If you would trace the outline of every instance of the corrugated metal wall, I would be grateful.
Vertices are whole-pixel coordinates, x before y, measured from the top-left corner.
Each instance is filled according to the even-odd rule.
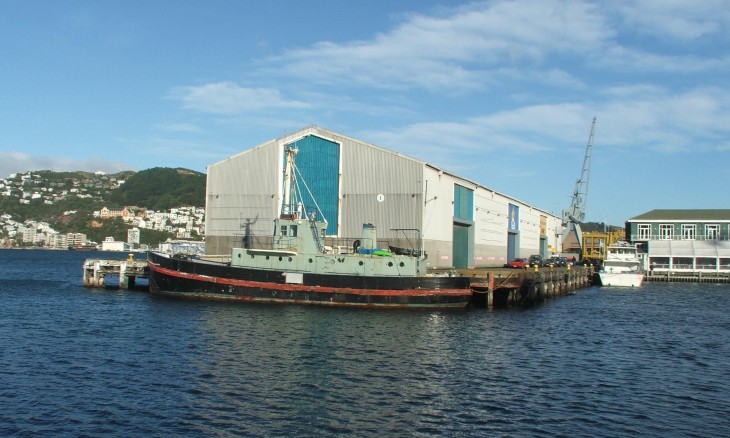
[[[423,204],[423,164],[419,162],[379,148],[347,139],[343,139],[342,170],[342,185],[341,194],[342,198],[341,233],[348,236],[360,236],[363,223],[371,223],[377,227],[379,237],[397,237],[398,233],[391,229],[422,228],[421,223]]]
[[[278,213],[280,190],[279,172],[282,162],[277,142],[271,142],[267,144],[209,166],[208,171],[206,195],[206,254],[218,254],[230,252],[230,248],[225,248],[232,237],[240,241],[245,233],[264,235],[274,233],[272,220]],[[224,243],[211,245],[209,242],[219,241]]]
[[[422,163],[317,127],[312,127],[270,142],[210,166],[208,172],[206,216],[206,254],[219,254],[229,252],[230,246],[239,244],[245,231],[258,235],[272,234],[272,221],[279,213],[281,198],[281,169],[283,165],[283,145],[294,144],[301,149],[297,164],[321,207],[330,211],[325,213],[329,223],[328,234],[344,237],[360,237],[363,223],[371,223],[377,227],[379,238],[403,237],[403,233],[391,230],[405,228],[420,229],[423,205],[422,186]],[[416,234],[411,232],[407,236],[412,240]]]

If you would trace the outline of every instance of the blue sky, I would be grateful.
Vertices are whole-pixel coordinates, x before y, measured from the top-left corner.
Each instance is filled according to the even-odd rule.
[[[616,225],[654,208],[730,208],[730,37],[730,8],[725,0],[566,1],[536,0],[459,2],[418,0],[324,1],[161,1],[54,1],[0,0],[0,176],[30,170],[140,170],[156,167],[182,167],[205,172],[206,166],[279,136],[314,124],[427,162],[556,214],[568,207],[576,180],[580,175],[592,118],[597,117],[586,219]]]

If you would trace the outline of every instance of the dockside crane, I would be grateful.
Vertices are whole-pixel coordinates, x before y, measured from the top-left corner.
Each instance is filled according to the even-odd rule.
[[[582,240],[582,231],[580,225],[585,219],[585,214],[589,187],[591,163],[592,152],[596,121],[596,117],[593,117],[588,140],[586,147],[583,165],[580,177],[576,182],[575,187],[572,194],[570,207],[563,211],[562,224],[562,234],[563,252],[581,252]],[[568,238],[571,234],[575,234],[576,242]]]

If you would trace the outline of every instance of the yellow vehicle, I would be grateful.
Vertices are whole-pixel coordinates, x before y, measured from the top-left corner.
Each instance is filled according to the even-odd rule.
[[[607,247],[624,238],[624,233],[622,229],[621,231],[603,232],[584,232],[582,238],[582,260],[598,261],[602,261],[605,257]]]

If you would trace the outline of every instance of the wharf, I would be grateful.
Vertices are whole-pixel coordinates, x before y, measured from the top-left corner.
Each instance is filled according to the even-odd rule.
[[[146,284],[144,286],[136,284],[138,279],[148,279],[148,268],[146,260],[135,260],[131,253],[128,258],[123,260],[112,260],[90,259],[85,260],[83,267],[83,286],[90,287],[116,287],[112,284],[108,284],[107,277],[118,277],[118,282],[117,286],[124,289],[143,288],[147,288]]]
[[[593,268],[589,266],[567,266],[569,267],[516,269],[500,268],[493,268],[446,270],[436,270],[431,273],[438,275],[454,275],[471,277],[471,285],[474,295],[472,302],[475,307],[483,308],[502,307],[518,305],[529,305],[541,302],[549,298],[572,294],[577,290],[594,284],[594,275]]]
[[[472,302],[474,307],[481,308],[503,307],[515,305],[529,305],[559,296],[571,294],[575,291],[593,284],[593,271],[591,267],[578,266],[534,269],[481,268],[461,269],[443,269],[429,271],[433,275],[444,275],[469,277],[473,296]],[[147,289],[147,285],[137,284],[137,279],[149,279],[149,272],[146,260],[135,261],[131,253],[126,260],[112,260],[86,259],[83,268],[83,287],[117,287],[125,289]],[[107,277],[118,277],[117,285],[108,283]]]

